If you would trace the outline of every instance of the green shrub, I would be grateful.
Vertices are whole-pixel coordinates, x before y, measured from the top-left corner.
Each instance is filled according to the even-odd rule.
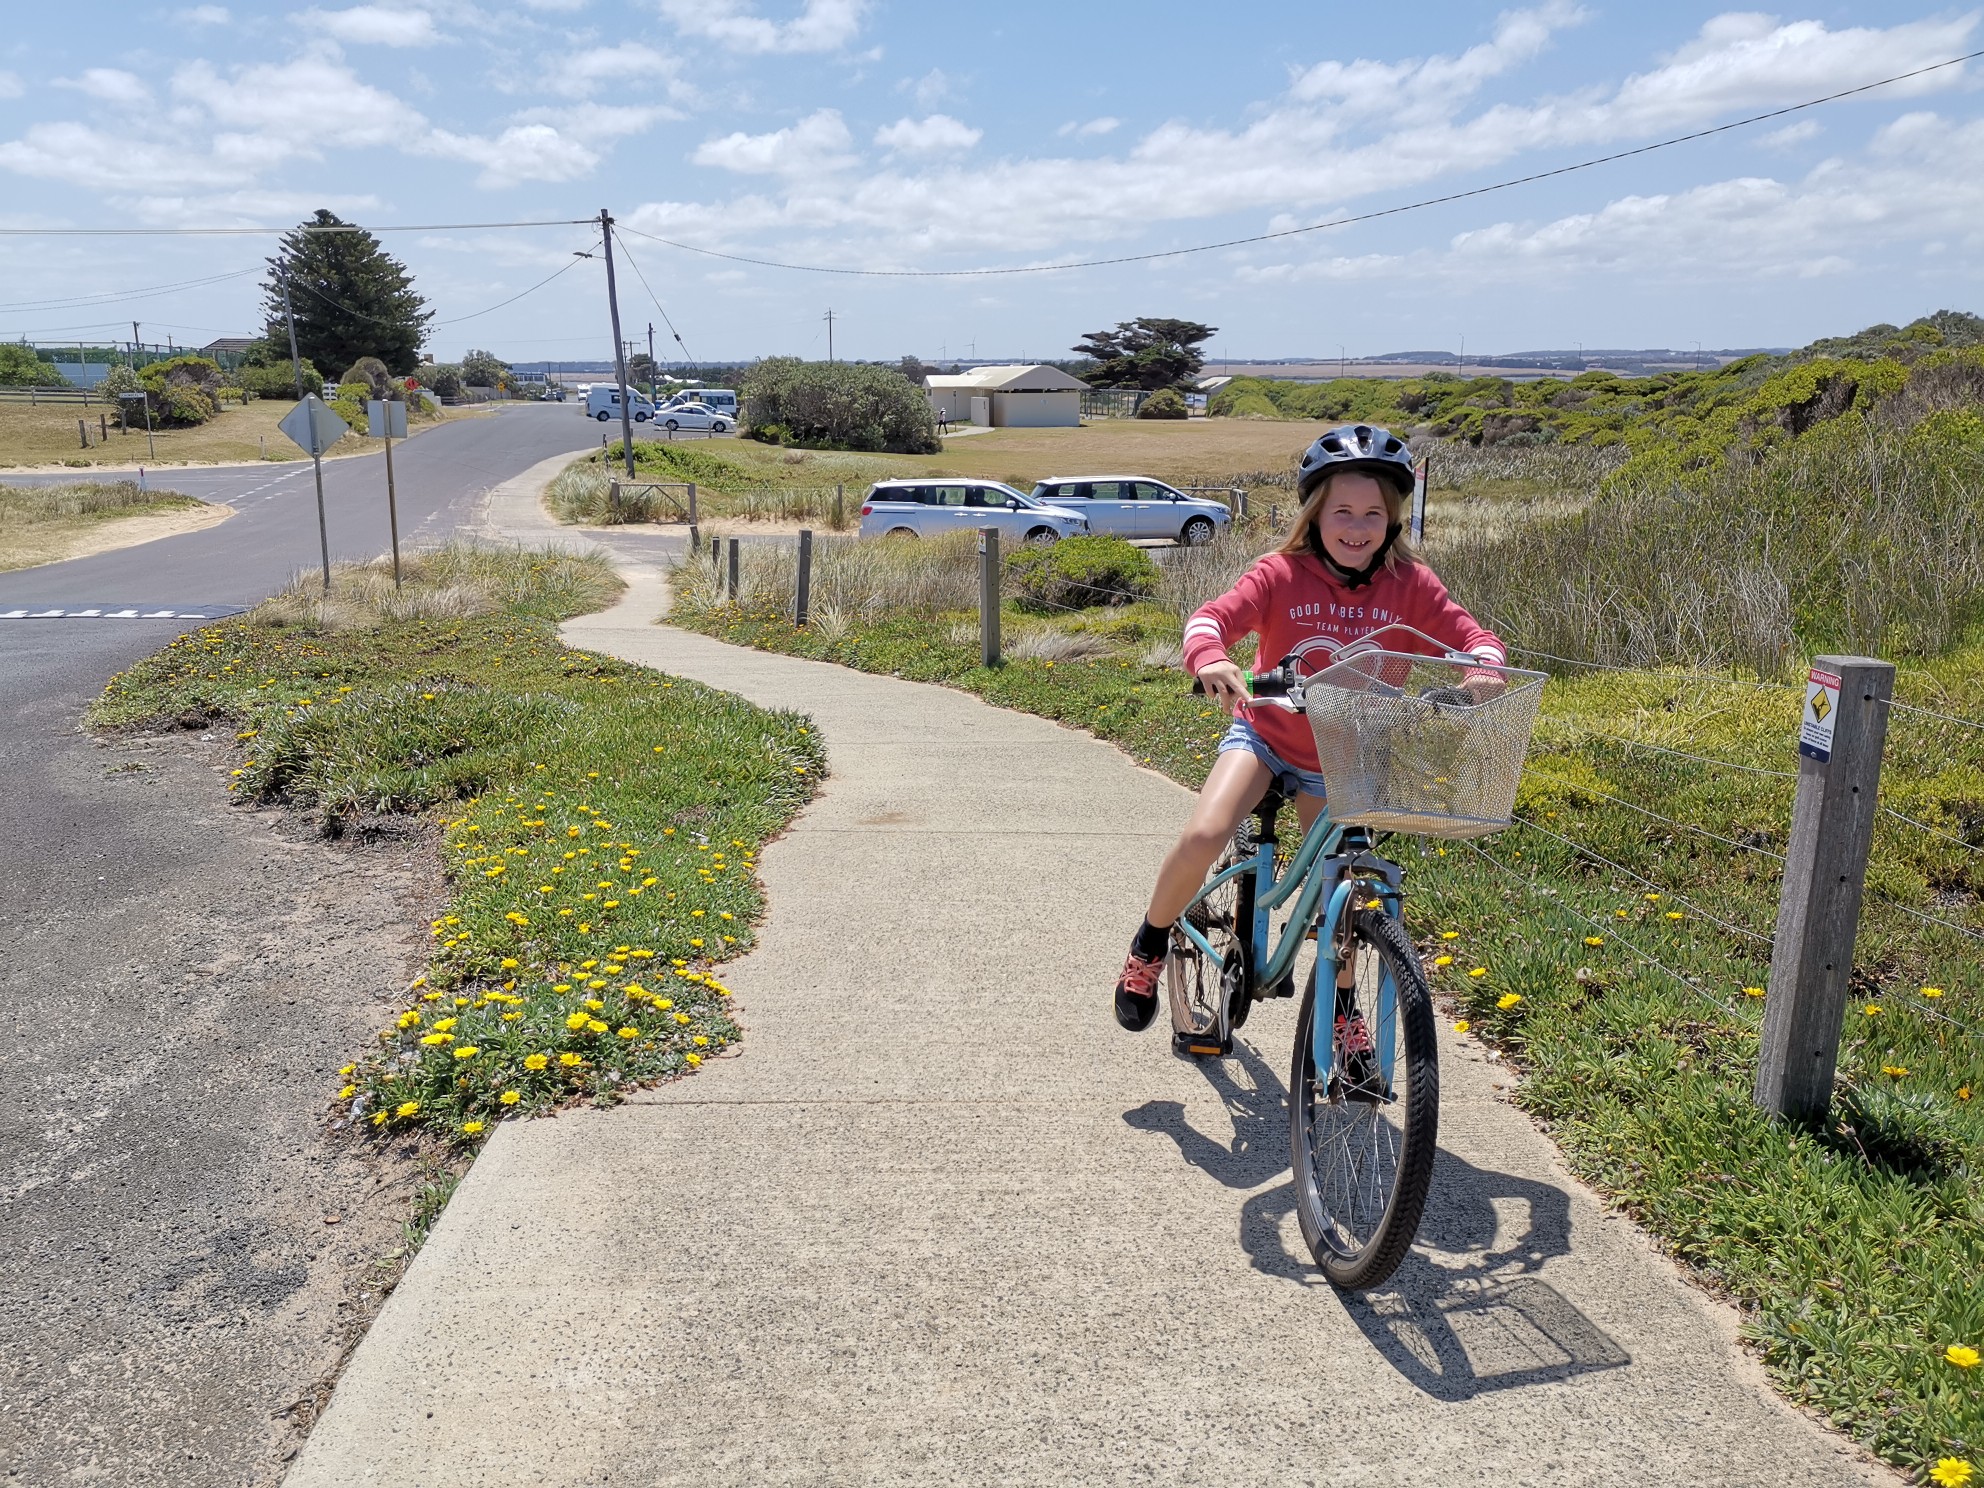
[[[359,435],[369,434],[369,421],[366,409],[366,403],[371,394],[369,386],[361,382],[355,383],[348,382],[339,384],[330,400],[332,409]]]
[[[1154,392],[1142,402],[1136,413],[1136,418],[1158,420],[1183,420],[1189,416],[1189,411],[1182,395],[1174,388],[1163,388]]]
[[[465,385],[462,368],[457,364],[426,364],[418,369],[416,374],[421,384],[442,398],[453,398],[462,396]]]
[[[25,346],[0,342],[0,386],[17,387],[65,387],[69,383],[52,363],[41,360],[33,349]]]
[[[804,448],[917,454],[938,453],[941,449],[929,400],[897,370],[849,363],[808,363],[793,357],[768,358],[754,365],[738,384],[746,433],[756,439]]]
[[[263,366],[242,366],[233,374],[234,382],[245,391],[262,398],[279,399],[293,399],[296,395],[296,379],[289,361]],[[323,378],[308,360],[301,362],[303,392],[322,394]]]
[[[1133,603],[1154,593],[1161,575],[1148,554],[1120,537],[1084,536],[1020,550],[1005,560],[1008,578],[1021,607],[1042,612]]]

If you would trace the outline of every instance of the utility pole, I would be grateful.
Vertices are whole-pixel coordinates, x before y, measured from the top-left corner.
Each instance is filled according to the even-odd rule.
[[[301,378],[297,339],[290,297],[288,269],[286,263],[281,272],[284,309],[292,358],[293,375],[297,401],[301,402],[304,396]]]
[[[135,370],[135,357],[139,344],[139,322],[135,320],[132,323],[133,335],[132,342],[133,352],[131,364],[132,369]]]
[[[624,465],[630,482],[636,474],[632,447],[631,416],[626,354],[622,340],[612,248],[613,220],[605,207],[600,211],[612,332],[615,347],[623,439]]]
[[[828,308],[824,317],[826,325],[828,344],[828,360],[831,364],[835,360],[833,336],[835,313],[832,309]]]
[[[1345,374],[1346,350],[1344,344],[1339,344],[1339,378],[1341,379]]]
[[[317,508],[319,517],[323,588],[327,593],[331,586],[326,514],[321,471],[321,452],[316,449],[317,439],[313,431],[312,440],[312,456]],[[305,395],[301,381],[300,360],[290,295],[288,266],[284,262],[282,270],[283,301],[292,357],[293,379],[299,405],[304,403]]]
[[[1460,338],[1457,375],[1463,378],[1465,377],[1465,338],[1463,334]]]
[[[651,385],[654,391],[658,394],[658,364],[655,359],[654,344],[654,325],[650,321],[647,328],[648,336],[648,352],[650,361],[651,377]]]

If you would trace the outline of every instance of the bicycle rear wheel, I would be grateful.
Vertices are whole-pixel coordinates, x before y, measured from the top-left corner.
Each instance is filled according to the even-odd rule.
[[[1353,915],[1348,948],[1356,979],[1320,1009],[1313,979],[1304,996],[1296,1034],[1291,1082],[1291,1148],[1298,1216],[1305,1241],[1329,1281],[1345,1289],[1369,1289],[1388,1280],[1410,1247],[1425,1207],[1437,1141],[1438,1097],[1437,1047],[1431,995],[1402,926],[1379,909],[1358,909]]]
[[[1250,1006],[1251,972],[1251,929],[1254,912],[1254,877],[1244,873],[1195,899],[1181,916],[1206,938],[1219,959],[1215,963],[1181,932],[1174,930],[1162,975],[1172,1023],[1174,1050],[1193,1057],[1216,1057],[1230,1052],[1233,1030],[1243,1023]],[[1212,871],[1213,878],[1254,855],[1253,839],[1244,824]]]

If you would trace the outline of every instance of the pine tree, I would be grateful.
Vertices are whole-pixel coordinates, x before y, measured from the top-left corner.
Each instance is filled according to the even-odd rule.
[[[286,235],[263,286],[268,342],[287,359],[288,333],[284,315],[283,276],[287,269],[298,350],[303,358],[335,377],[365,355],[379,358],[396,376],[414,373],[430,312],[413,288],[405,267],[384,251],[372,234],[361,229],[328,232],[309,229],[348,226],[332,212],[319,209],[312,220]]]

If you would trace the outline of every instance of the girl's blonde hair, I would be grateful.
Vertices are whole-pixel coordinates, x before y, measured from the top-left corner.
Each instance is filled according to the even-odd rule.
[[[1324,477],[1301,505],[1284,540],[1274,551],[1281,554],[1325,557],[1316,524],[1335,482],[1347,475],[1370,474],[1366,471],[1335,471]],[[1388,571],[1424,562],[1404,529],[1407,495],[1391,481],[1379,476],[1372,476],[1379,488],[1385,505],[1388,525],[1398,526],[1400,531],[1385,555],[1384,566]]]

